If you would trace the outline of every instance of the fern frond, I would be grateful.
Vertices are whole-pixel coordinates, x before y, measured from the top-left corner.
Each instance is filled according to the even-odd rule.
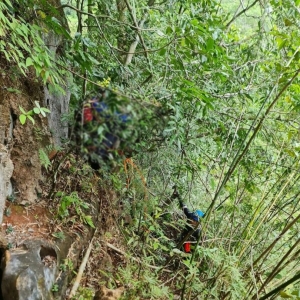
[[[51,166],[51,163],[47,153],[42,149],[39,149],[39,158],[42,165],[43,166],[47,169],[45,170],[48,170],[48,167]]]

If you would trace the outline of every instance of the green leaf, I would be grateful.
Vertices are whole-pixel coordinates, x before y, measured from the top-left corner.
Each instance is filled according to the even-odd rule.
[[[164,36],[164,33],[162,31],[158,30],[155,32],[160,36]]]
[[[58,191],[55,195],[56,197],[60,197],[64,195],[64,193],[60,191]]]
[[[50,113],[52,112],[48,109],[43,107],[39,109],[42,109],[40,110],[48,113]]]
[[[103,126],[99,126],[97,130],[98,135],[101,135],[104,129]]]
[[[213,39],[212,38],[208,38],[207,42],[206,43],[206,50],[209,51],[214,48],[214,44],[215,44]]]
[[[38,107],[34,107],[33,110],[35,114],[39,114],[41,112],[39,108]]]
[[[11,60],[11,55],[10,57],[6,51],[2,52],[4,53],[5,57],[9,63]]]
[[[290,19],[285,19],[284,22],[285,26],[290,26],[294,24],[294,23],[289,20]]]
[[[284,291],[280,291],[279,294],[282,298],[284,298],[288,299],[289,297],[289,299],[294,297],[292,296],[286,292]]]
[[[22,114],[19,116],[20,123],[23,125],[25,124],[26,120],[26,115]]]
[[[127,245],[129,245],[133,243],[135,239],[132,237],[128,240]]]
[[[282,37],[277,37],[276,40],[277,46],[278,44],[278,49],[280,50],[284,47],[286,43],[286,39],[280,38]]]
[[[19,90],[14,88],[7,88],[7,91],[19,94],[23,93]]]
[[[25,65],[27,66],[25,67],[28,67],[32,65],[34,65],[32,59],[29,57],[27,57]]]
[[[249,99],[252,101],[253,101],[253,99],[249,94],[245,93],[244,95]]]
[[[294,290],[291,294],[297,296],[295,297],[300,297],[300,290]]]
[[[156,242],[154,242],[153,245],[153,249],[156,250],[157,250],[160,244]]]
[[[8,0],[5,0],[6,4],[10,5],[9,6],[13,7],[12,3]]]
[[[20,106],[19,107],[20,111],[24,114],[26,115],[27,114],[24,109]]]
[[[95,228],[94,223],[93,225],[92,217],[90,216],[86,216],[85,214],[84,219],[85,223],[89,225],[90,227]]]
[[[38,101],[34,101],[34,102],[36,106],[36,107],[40,108],[40,105]]]
[[[171,27],[167,27],[166,32],[166,34],[169,34],[173,32],[172,28]]]
[[[159,55],[164,56],[166,54],[167,50],[166,48],[162,48],[158,53]]]
[[[51,163],[49,159],[48,155],[43,149],[39,149],[39,158],[41,163],[46,169],[47,171],[48,169],[48,167],[51,166]]]
[[[196,19],[192,19],[190,23],[195,26],[197,26],[199,23],[200,22]]]
[[[35,122],[33,118],[29,115],[27,115],[27,117],[34,125],[35,123]]]

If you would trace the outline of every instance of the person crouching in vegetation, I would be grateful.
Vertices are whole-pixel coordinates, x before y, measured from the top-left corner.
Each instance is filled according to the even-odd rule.
[[[193,247],[201,237],[201,230],[199,227],[199,221],[201,217],[202,219],[205,215],[201,210],[191,211],[188,208],[186,204],[184,204],[179,193],[175,190],[172,197],[174,199],[178,198],[180,207],[182,209],[184,213],[187,218],[187,223],[180,235],[180,241],[184,240],[185,239],[187,235],[191,234],[187,241],[184,242],[183,247],[185,253],[190,253],[193,249]],[[196,227],[198,224],[198,228]]]

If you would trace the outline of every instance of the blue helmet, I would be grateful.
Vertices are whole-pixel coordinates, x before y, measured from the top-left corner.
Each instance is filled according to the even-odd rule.
[[[206,215],[200,210],[196,210],[191,217],[191,219],[197,222],[199,221],[199,218],[202,218]]]

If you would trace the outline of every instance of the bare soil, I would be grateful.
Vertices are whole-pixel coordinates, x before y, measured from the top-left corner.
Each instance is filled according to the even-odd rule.
[[[53,230],[53,227],[50,222],[51,218],[48,209],[40,204],[27,207],[20,205],[16,205],[11,203],[7,200],[5,214],[3,220],[2,227],[2,231],[6,232],[6,237],[9,243],[11,248],[17,247],[22,244],[25,240],[32,239],[39,239],[37,238],[49,239],[50,235]]]

